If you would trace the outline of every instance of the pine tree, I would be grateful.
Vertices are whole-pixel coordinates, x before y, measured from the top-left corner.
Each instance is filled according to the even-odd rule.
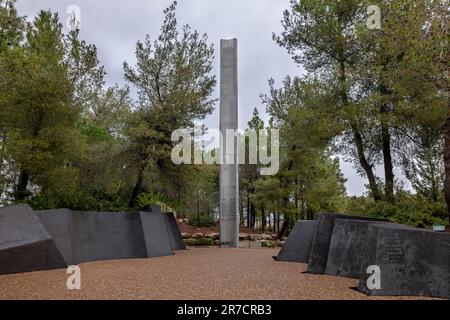
[[[153,164],[156,171],[162,173],[173,169],[170,159],[170,151],[172,147],[171,136],[173,130],[192,127],[194,120],[202,119],[213,111],[214,100],[210,98],[216,83],[215,77],[211,74],[214,50],[207,43],[207,36],[194,31],[187,25],[178,30],[175,16],[176,2],[164,11],[165,17],[160,36],[152,43],[148,35],[144,42],[138,42],[136,48],[137,66],[133,68],[124,63],[125,78],[136,87],[139,95],[138,109],[135,113],[128,135],[130,146],[129,152],[137,172],[136,182],[130,200],[130,207],[134,206],[137,197],[142,191],[145,175],[148,170],[149,166]]]

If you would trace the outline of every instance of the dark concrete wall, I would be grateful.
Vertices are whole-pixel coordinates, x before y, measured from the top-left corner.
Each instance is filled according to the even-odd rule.
[[[144,236],[147,249],[147,253],[148,257],[152,257],[172,255],[172,247],[167,228],[165,219],[161,211],[159,206],[148,206],[143,209],[144,211],[139,212],[142,221],[142,225],[144,232]]]
[[[363,271],[358,287],[359,291],[372,295],[391,295],[406,296],[411,295],[415,296],[419,295],[450,298],[450,234],[430,231],[392,224],[371,224],[368,231],[376,241],[368,242],[368,260],[365,264],[364,269],[371,265],[379,265],[381,272],[381,289],[369,290],[366,285],[369,274]]]
[[[67,265],[74,265],[78,263],[77,259],[74,255],[72,244],[74,240],[74,228],[72,212],[68,209],[55,209],[51,210],[46,210],[34,211],[44,226],[51,236]]]
[[[64,209],[45,210],[34,213],[29,206],[19,206],[15,207],[0,208],[0,274],[5,273],[19,272],[60,268],[85,262],[98,260],[127,259],[166,256],[172,254],[172,246],[179,250],[184,248],[179,230],[173,216],[163,214],[158,206],[151,206],[149,212],[136,212],[132,213],[118,212],[113,213],[99,212],[83,212]]]
[[[99,260],[147,258],[143,228],[140,215],[136,213],[117,212],[113,213],[87,212],[73,211],[74,232],[72,245],[73,249],[73,255],[78,263]]]
[[[171,212],[167,212],[169,213],[163,213],[171,245],[172,250],[185,250],[186,248],[174,214]]]
[[[359,278],[362,273],[363,265],[366,265],[367,260],[366,253],[369,245],[368,241],[376,241],[376,239],[371,239],[369,236],[369,225],[375,223],[382,223],[380,222],[345,219],[339,218],[335,220],[327,260],[325,274],[329,275],[333,275],[346,277]]]
[[[365,217],[360,217],[356,216],[337,214],[325,213],[320,215],[319,219],[319,223],[314,239],[311,250],[310,258],[308,264],[307,272],[315,274],[324,274],[326,268],[331,238],[334,226],[335,220],[339,218],[343,219],[347,219],[367,221],[383,221],[383,220]]]
[[[98,260],[127,259],[164,256],[173,254],[164,216],[156,207],[154,212],[136,212],[132,213],[118,212],[112,213],[71,211],[66,209],[39,211],[38,214],[49,231],[66,260],[72,264]]]
[[[310,221],[297,221],[288,238],[286,242],[281,249],[278,255],[275,259],[279,261],[293,262],[308,263],[309,259],[314,236],[316,232],[319,221],[315,220]]]
[[[67,266],[57,248],[51,237],[30,207],[25,205],[10,207],[4,207],[0,208],[0,274],[5,274],[62,268]]]

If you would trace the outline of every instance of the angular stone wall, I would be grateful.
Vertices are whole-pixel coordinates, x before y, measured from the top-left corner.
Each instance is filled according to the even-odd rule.
[[[426,296],[450,298],[450,234],[436,232],[394,224],[370,224],[368,231],[372,238],[368,243],[367,256],[368,260],[365,264],[364,269],[371,265],[377,265],[380,269],[381,289],[371,289],[367,288],[367,279],[371,276],[363,271],[360,280],[358,290],[370,295],[390,296]]]
[[[317,220],[307,221],[301,221],[301,220],[296,223],[289,236],[286,242],[283,246],[279,253],[274,259],[278,261],[295,262],[304,263],[308,263],[310,255],[312,245],[315,234],[319,223]]]
[[[369,295],[392,296],[426,296],[446,298],[450,298],[450,234],[431,231],[388,222],[382,220],[344,215],[323,214],[320,218],[311,251],[307,272],[356,278],[360,278],[358,290]],[[297,224],[286,243],[287,248],[283,248],[279,255],[281,257],[304,241],[298,232],[304,227]],[[369,266],[379,266],[381,289],[368,288],[367,281],[371,275],[366,273]],[[295,256],[292,261],[301,259]],[[294,248],[293,252],[299,254]],[[288,261],[289,257],[283,261]]]
[[[139,212],[141,218],[147,252],[147,257],[154,257],[172,255],[172,248],[164,217],[161,211],[159,206],[147,206],[144,211]]]
[[[165,219],[167,230],[169,237],[172,249],[173,250],[184,250],[187,248],[186,247],[174,215],[171,211],[167,213],[163,213],[163,215]]]
[[[0,274],[7,274],[59,268],[63,268],[67,266],[57,247],[51,237],[38,218],[29,206],[23,205],[11,207],[0,207]]]
[[[365,217],[361,217],[355,216],[338,214],[324,213],[319,217],[319,223],[312,246],[310,258],[308,264],[307,272],[315,274],[324,274],[326,269],[330,243],[334,226],[335,220],[340,218],[343,219],[347,219],[367,221],[382,221],[384,220]]]
[[[152,206],[148,212],[143,211],[130,213],[122,212],[109,213],[103,212],[83,212],[64,209],[46,210],[34,212],[29,206],[17,206],[15,207],[0,208],[0,274],[15,273],[60,268],[89,261],[119,259],[127,259],[155,257],[172,255],[172,248],[182,248],[178,239],[181,235],[173,215],[171,220],[170,216],[163,214],[158,206]]]
[[[138,213],[115,212],[115,213],[89,212],[72,211],[74,227],[73,251],[78,263],[100,260],[147,258],[147,250],[141,217]],[[152,228],[152,226],[147,227]]]
[[[384,222],[379,222],[358,220],[344,219],[339,218],[335,220],[329,248],[325,272],[325,274],[339,276],[355,278],[359,278],[367,266],[367,258],[366,254],[368,249],[368,242],[372,241],[369,234],[369,226],[374,223],[386,223]]]
[[[67,265],[74,265],[78,263],[78,258],[75,253],[72,244],[75,240],[74,232],[75,234],[72,211],[68,209],[55,209],[49,210],[34,211],[43,225],[51,236]]]
[[[71,264],[76,264],[90,261],[103,260],[140,258],[164,256],[172,254],[169,237],[166,231],[163,215],[160,211],[150,212],[135,212],[131,213],[121,212],[110,213],[102,212],[90,212],[72,211],[65,209],[38,211],[37,213],[52,236],[63,254]]]

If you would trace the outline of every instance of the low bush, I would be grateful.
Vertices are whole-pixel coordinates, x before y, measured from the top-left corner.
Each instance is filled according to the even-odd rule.
[[[213,218],[209,215],[200,215],[200,219],[195,215],[191,215],[188,220],[189,225],[199,227],[211,227],[215,226],[215,222]]]
[[[392,203],[384,201],[380,201],[376,202],[372,199],[367,197],[352,197],[348,199],[346,212],[355,215],[383,218],[389,219],[390,221],[405,224],[416,227],[422,228],[426,228],[436,224],[443,225],[448,225],[448,213],[446,205],[444,201],[435,202],[418,195],[414,195],[406,192],[398,192],[396,196],[396,202]]]
[[[201,237],[203,238],[190,239],[186,239],[184,240],[186,245],[189,246],[212,246],[214,245],[214,241],[212,238],[206,237]]]

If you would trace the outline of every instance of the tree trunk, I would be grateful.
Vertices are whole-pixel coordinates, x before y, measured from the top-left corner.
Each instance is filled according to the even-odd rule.
[[[389,128],[389,107],[386,103],[382,103],[380,107],[381,136],[382,144],[382,149],[384,165],[385,181],[385,200],[392,203],[395,202],[394,187],[394,180],[393,165],[391,147],[391,136]],[[382,95],[387,98],[389,97],[390,91],[385,85],[381,84],[379,90]]]
[[[255,208],[253,204],[251,204],[251,227],[254,231],[255,230],[256,224],[256,212]]]
[[[274,233],[275,231],[275,225],[274,216],[272,212],[269,217],[269,222],[271,226],[271,233]]]
[[[142,186],[144,178],[144,173],[146,166],[146,164],[142,164],[140,169],[139,170],[138,174],[137,181],[133,190],[131,198],[129,204],[129,208],[134,208],[136,204],[137,197],[139,196],[142,191]]]
[[[25,199],[28,194],[27,187],[29,182],[30,174],[25,170],[21,170],[15,196],[16,201],[20,201]],[[44,113],[40,112],[38,115],[37,121],[34,127],[32,134],[32,142],[33,140],[32,146],[30,150],[31,158],[32,162],[34,159],[34,154],[36,149],[36,145],[34,144],[34,140],[38,137],[41,130],[41,125],[44,118]]]
[[[29,180],[29,175],[27,172],[23,171],[21,171],[19,177],[18,185],[17,186],[16,190],[15,199],[16,201],[20,201],[24,200],[27,195],[27,188]]]
[[[197,222],[197,226],[200,227],[200,211],[199,194],[199,189],[198,182],[197,180],[196,191],[196,206]]]
[[[247,227],[250,228],[250,203],[249,192],[247,189]]]
[[[265,233],[266,228],[266,224],[267,220],[266,222],[265,209],[263,208],[261,208],[261,227],[262,233]]]
[[[352,114],[348,114],[348,116],[353,135],[359,161],[361,166],[365,172],[369,182],[369,187],[372,193],[374,200],[378,202],[382,198],[377,186],[376,179],[375,175],[373,171],[373,166],[369,162],[365,156],[363,139],[360,131],[357,122]],[[342,58],[339,63],[340,63],[340,74],[341,96],[342,101],[345,106],[349,106],[349,98],[346,87],[347,81],[347,77],[345,63]]]
[[[380,201],[382,198],[377,184],[375,175],[373,171],[373,166],[369,162],[366,157],[364,151],[364,146],[362,137],[360,132],[356,124],[353,123],[351,124],[355,142],[358,157],[360,164],[367,176],[369,183],[369,187],[372,193],[372,195],[375,201]]]
[[[277,216],[277,231],[279,234],[280,230],[280,214],[278,211]]]
[[[278,232],[277,239],[281,240],[284,235],[288,229],[289,225],[289,218],[286,216],[284,216],[284,220],[280,231]]]
[[[447,202],[448,212],[449,224],[450,222],[450,104],[449,106],[449,114],[445,125],[444,134],[445,139],[444,152],[445,175],[444,190],[446,202]]]
[[[389,131],[389,127],[386,120],[382,119],[381,123],[382,139],[382,147],[384,164],[385,180],[385,199],[390,202],[395,202],[394,189],[394,178],[392,158],[391,151],[391,136]]]

